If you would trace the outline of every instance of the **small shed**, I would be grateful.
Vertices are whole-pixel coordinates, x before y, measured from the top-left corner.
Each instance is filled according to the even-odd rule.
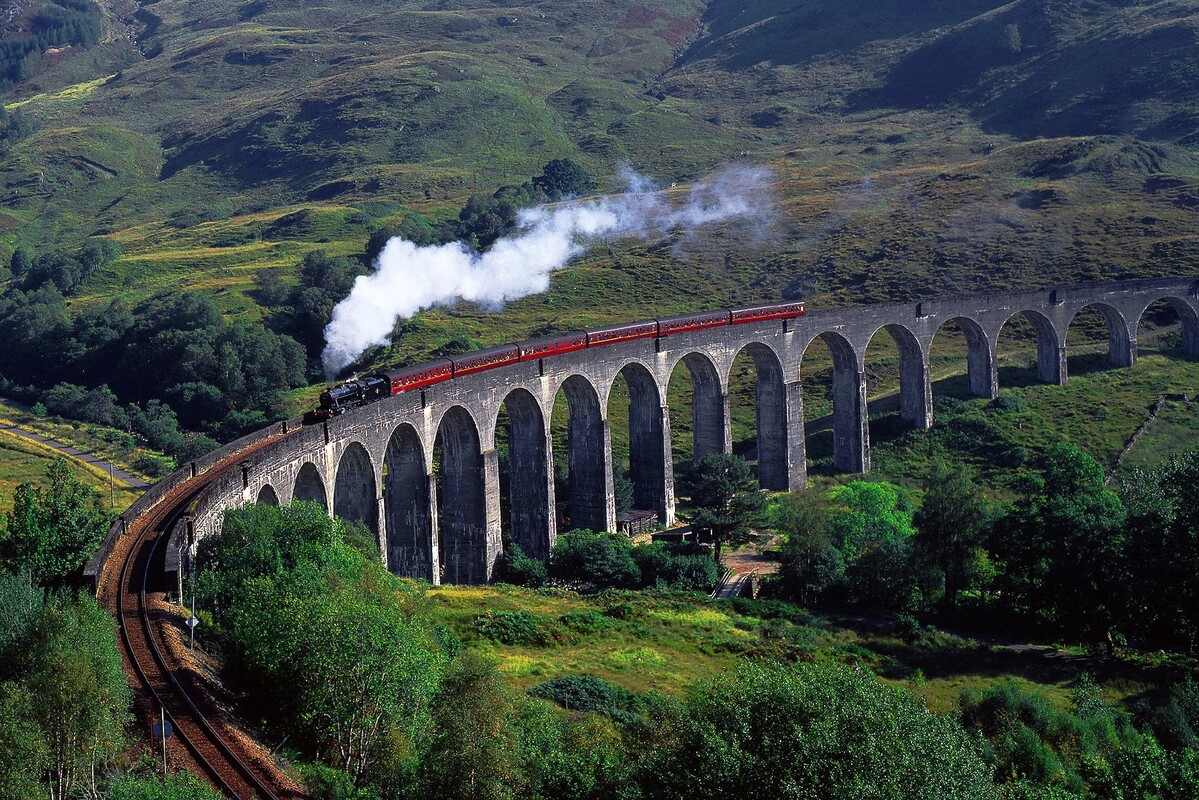
[[[631,509],[617,515],[618,531],[630,537],[651,532],[658,525],[658,515],[656,511]]]

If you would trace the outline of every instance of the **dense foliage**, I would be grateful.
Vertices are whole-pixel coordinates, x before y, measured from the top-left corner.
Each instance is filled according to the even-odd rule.
[[[24,575],[33,583],[46,587],[62,587],[70,584],[104,537],[109,525],[109,516],[103,509],[99,496],[72,476],[66,458],[58,457],[48,466],[45,485],[40,487],[28,482],[20,484],[16,490],[12,510],[5,515],[4,529],[0,533],[0,568]]]
[[[782,499],[773,523],[787,538],[776,588],[787,597],[809,604],[846,605],[876,610],[935,611],[952,617],[967,612],[992,624],[1007,624],[1112,648],[1125,642],[1144,647],[1183,646],[1192,652],[1199,637],[1195,608],[1199,552],[1194,545],[1199,529],[1195,488],[1199,483],[1199,455],[1192,451],[1124,478],[1118,492],[1107,488],[1102,467],[1074,445],[1056,443],[1045,450],[1037,470],[1023,471],[1016,485],[1018,496],[1009,504],[983,502],[969,474],[959,467],[935,464],[925,484],[924,500],[918,511],[902,489],[883,482],[854,482],[817,497],[793,495]]]
[[[13,800],[89,798],[100,800],[216,800],[213,792],[192,779],[161,780],[154,765],[130,764],[122,757],[130,743],[132,695],[117,647],[115,622],[91,597],[66,590],[107,529],[108,519],[99,506],[98,498],[68,471],[66,460],[59,458],[48,467],[45,486],[21,485],[17,490],[14,510],[7,515],[0,536],[0,797]]]
[[[289,389],[306,383],[304,350],[294,339],[251,326],[229,323],[207,295],[187,294],[153,301],[143,308],[130,309],[118,299],[106,306],[90,306],[73,315],[58,287],[47,283],[29,291],[11,288],[0,302],[0,328],[9,344],[0,355],[0,372],[9,382],[9,389],[42,402],[53,413],[137,432],[154,447],[183,459],[213,447],[211,437],[193,441],[181,432],[180,426],[227,438],[263,425],[280,414],[282,397]]]
[[[953,719],[934,715],[909,693],[883,685],[869,672],[820,664],[791,667],[767,664],[746,664],[734,673],[697,687],[687,710],[648,773],[649,797],[718,798],[747,792],[755,796],[787,798],[867,798],[949,800],[956,798],[994,798],[990,772],[973,741]]]
[[[555,578],[597,588],[642,588],[649,587],[709,591],[714,587],[719,577],[719,570],[706,549],[690,543],[658,542],[637,546],[624,534],[579,529],[559,535],[550,559],[549,574]]]
[[[8,38],[0,42],[0,93],[33,74],[40,62],[43,51],[47,48],[68,45],[90,46],[98,43],[101,33],[101,19],[99,6],[91,0],[53,0],[44,5],[38,13],[33,17],[31,35],[19,38]]]

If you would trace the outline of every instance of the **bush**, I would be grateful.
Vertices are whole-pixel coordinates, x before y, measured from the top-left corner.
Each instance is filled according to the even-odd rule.
[[[130,464],[135,471],[153,478],[160,478],[170,473],[175,468],[170,459],[146,453],[141,453]]]
[[[553,640],[545,620],[541,619],[526,611],[512,612],[490,611],[476,618],[474,626],[480,636],[507,645],[522,645],[545,646]]]
[[[935,798],[939,800],[995,800],[990,770],[978,754],[974,739],[951,718],[933,714],[911,693],[882,684],[870,671],[819,662],[794,666],[753,662],[741,664],[735,671],[697,685],[687,702],[687,714],[678,722],[664,747],[647,759],[641,777],[649,797],[719,798],[743,795],[748,786],[756,797],[871,798]]]
[[[1026,398],[1021,394],[1010,392],[1001,393],[1001,394],[992,401],[991,406],[996,410],[1002,412],[1021,412],[1027,410],[1028,406]]]
[[[511,584],[536,588],[541,587],[546,581],[548,575],[546,565],[538,559],[527,556],[517,544],[511,543],[505,550],[498,565],[497,580]]]
[[[719,579],[720,571],[707,550],[691,543],[674,543],[658,542],[637,547],[632,550],[632,556],[641,572],[641,582],[643,586],[708,592],[712,590]]]
[[[598,533],[582,529],[569,532],[559,537],[553,551],[550,563],[550,574],[561,579],[581,582],[603,587],[615,587],[632,588],[640,584],[641,573],[632,556],[633,545],[624,535],[609,533]]]
[[[614,715],[637,713],[644,705],[643,699],[637,694],[598,677],[587,675],[559,677],[531,687],[527,692],[532,696],[550,700],[571,711],[594,711]]]

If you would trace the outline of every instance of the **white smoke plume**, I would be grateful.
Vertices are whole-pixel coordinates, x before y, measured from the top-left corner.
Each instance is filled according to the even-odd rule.
[[[770,171],[759,168],[731,168],[692,187],[682,205],[674,206],[645,179],[629,171],[624,176],[629,190],[621,194],[528,209],[520,213],[516,232],[495,242],[488,251],[480,253],[461,242],[421,247],[399,237],[391,239],[380,253],[373,274],[357,277],[350,295],[336,306],[324,333],[326,345],[321,358],[328,379],[333,379],[371,345],[387,343],[397,320],[408,318],[422,310],[466,299],[494,309],[508,301],[548,290],[551,272],[561,268],[593,243],[607,236],[653,236],[727,220],[746,219],[758,222],[773,215]]]

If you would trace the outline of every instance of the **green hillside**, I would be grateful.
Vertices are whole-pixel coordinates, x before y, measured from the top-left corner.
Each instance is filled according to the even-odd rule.
[[[309,252],[361,259],[373,230],[454,220],[467,201],[528,180],[554,158],[572,158],[592,173],[600,191],[618,187],[620,167],[629,165],[675,193],[722,166],[752,164],[772,169],[777,215],[751,227],[719,226],[650,240],[609,240],[555,275],[548,293],[511,302],[500,314],[465,305],[425,312],[401,326],[394,346],[370,353],[360,367],[420,360],[449,346],[493,344],[538,333],[732,303],[803,297],[820,307],[977,289],[1192,272],[1199,257],[1194,215],[1199,198],[1196,8],[1184,2],[927,1],[610,3],[373,3],[333,0],[318,6],[272,0],[245,3],[105,0],[99,37],[44,52],[32,73],[8,88],[0,136],[0,261],[23,247],[33,256],[76,251],[91,237],[119,242],[120,256],[72,274],[65,304],[44,297],[38,317],[52,334],[38,333],[34,350],[75,353],[97,325],[80,317],[121,299],[109,316],[141,321],[181,291],[203,292],[225,316],[295,337],[307,348],[307,383],[319,381],[320,307],[299,307],[298,267]],[[286,413],[311,402],[311,390],[256,406],[222,385],[224,410]],[[220,438],[253,421],[194,416],[194,426]],[[95,371],[70,377],[84,386],[109,381],[123,402],[149,397]],[[33,7],[6,26],[3,42],[27,37]],[[43,392],[62,376],[5,375]],[[104,318],[115,343],[129,330]],[[88,352],[86,363],[128,363]]]

